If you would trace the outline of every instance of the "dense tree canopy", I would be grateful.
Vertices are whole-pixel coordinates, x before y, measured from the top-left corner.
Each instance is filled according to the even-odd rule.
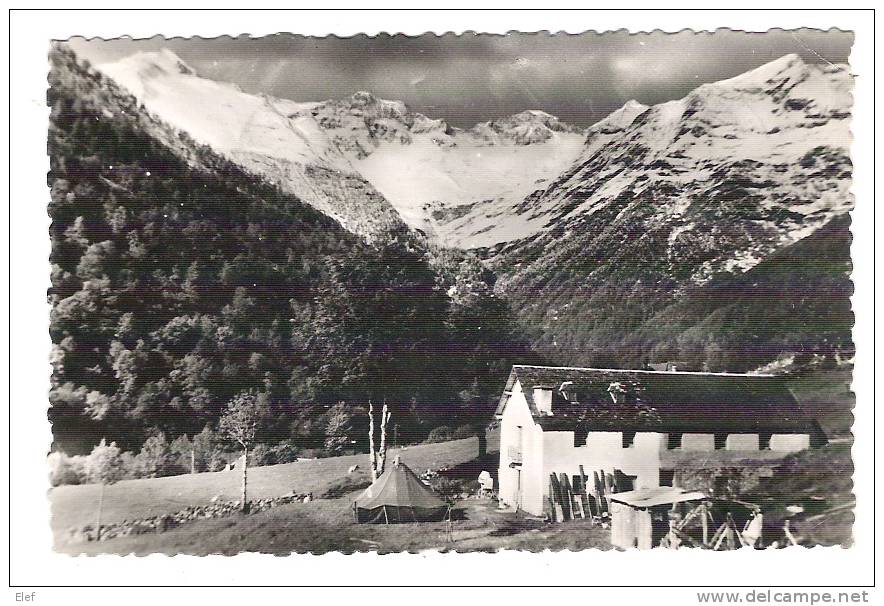
[[[161,434],[170,441],[216,425],[225,405],[238,393],[251,390],[267,401],[268,419],[260,439],[267,443],[292,439],[306,446],[323,446],[329,426],[359,429],[359,423],[342,423],[340,407],[363,407],[369,400],[390,402],[402,440],[421,439],[438,423],[454,424],[487,418],[510,363],[529,353],[514,333],[507,306],[496,298],[478,262],[460,253],[431,250],[409,233],[392,234],[384,244],[369,245],[315,210],[217,156],[148,116],[134,99],[77,61],[67,49],[54,50],[49,103],[52,109],[49,135],[52,238],[51,336],[55,345],[51,416],[58,446],[72,451],[85,452],[103,436],[135,451],[149,437]]]

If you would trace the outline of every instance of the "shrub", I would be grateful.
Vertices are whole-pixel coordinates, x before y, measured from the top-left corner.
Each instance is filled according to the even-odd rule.
[[[249,466],[261,466],[272,465],[276,463],[272,448],[262,443],[254,444],[249,453]]]
[[[340,478],[333,481],[321,492],[316,496],[319,498],[328,498],[326,499],[336,498],[358,490],[362,490],[369,487],[372,483],[369,475],[363,472],[357,472]]]
[[[222,438],[207,425],[201,432],[193,437],[192,443],[195,453],[195,460],[197,471],[220,471],[227,463],[227,456],[222,445]]]
[[[93,483],[113,483],[125,477],[126,473],[121,456],[121,452],[114,442],[108,445],[103,438],[100,443],[85,457],[84,474],[84,480]]]
[[[271,450],[273,458],[274,464],[281,464],[293,462],[297,460],[299,452],[298,448],[293,441],[287,440],[273,446]]]
[[[195,451],[192,443],[186,434],[183,434],[171,442],[170,449],[175,458],[176,463],[181,469],[183,474],[191,472],[191,455],[194,454],[194,463],[196,463]]]
[[[475,426],[466,424],[468,425],[462,425],[455,429],[452,435],[452,439],[463,439],[470,438],[476,436],[477,432]]]
[[[432,443],[448,441],[452,440],[452,433],[450,427],[446,426],[439,426],[432,430],[425,441],[427,443]]]
[[[135,479],[143,476],[139,475],[140,470],[138,460],[132,452],[126,451],[122,451],[119,458],[120,474],[120,479]]]
[[[182,474],[184,470],[179,463],[177,454],[172,450],[163,432],[148,438],[143,444],[140,453],[134,458],[138,477],[154,478]]]
[[[335,453],[327,451],[326,449],[320,448],[308,448],[300,452],[299,458],[313,459],[320,458],[324,458],[334,456],[336,456]]]
[[[458,497],[462,490],[460,483],[445,476],[440,475],[434,477],[429,480],[429,484],[433,491],[443,498],[450,501]]]
[[[69,456],[61,452],[53,452],[48,456],[49,470],[49,477],[51,486],[70,485],[76,485],[86,482],[85,472],[86,457],[82,456]]]
[[[820,370],[833,370],[837,368],[838,364],[837,360],[834,355],[829,355],[825,356],[820,366]]]

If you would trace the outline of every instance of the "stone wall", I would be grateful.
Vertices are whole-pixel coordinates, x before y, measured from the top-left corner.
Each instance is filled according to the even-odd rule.
[[[139,519],[101,525],[100,536],[93,525],[88,525],[81,528],[72,528],[67,535],[71,542],[93,541],[98,540],[104,541],[123,536],[165,532],[191,521],[224,517],[239,513],[241,509],[239,501],[216,501],[204,506],[190,506],[177,512]],[[248,513],[253,514],[281,505],[298,502],[308,502],[313,499],[312,492],[304,495],[293,494],[249,502]]]

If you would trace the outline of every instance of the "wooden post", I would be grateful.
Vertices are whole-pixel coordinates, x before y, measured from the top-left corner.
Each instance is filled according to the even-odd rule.
[[[101,531],[101,520],[102,514],[103,500],[105,487],[105,483],[103,480],[100,484],[100,491],[99,496],[97,516],[96,535],[96,541],[100,541]]]
[[[574,516],[572,508],[572,493],[569,479],[567,474],[563,472],[560,475],[560,480],[562,500],[563,510],[564,516],[566,520],[574,519]]]
[[[195,459],[195,448],[193,447],[192,446],[190,455],[191,465],[191,474],[195,474],[196,472]]]
[[[389,521],[386,508],[386,504],[385,506],[384,504],[383,509],[385,520],[385,524],[389,524]]]
[[[564,499],[562,493],[562,488],[555,473],[550,473],[550,495],[553,503],[553,507],[556,521],[565,521],[566,519],[564,513]]]
[[[707,504],[703,501],[701,513],[702,519],[702,527],[703,543],[708,544],[709,539],[708,534],[709,530],[708,521],[709,514],[708,513]]]
[[[247,477],[248,455],[248,450],[245,446],[242,462],[242,478],[241,501],[241,510],[246,513],[247,509]]]
[[[786,537],[789,541],[792,546],[798,546],[799,542],[791,531],[790,524],[791,520],[786,519],[783,526],[783,530]]]
[[[591,497],[587,485],[587,477],[581,468],[580,494],[581,504],[585,517],[592,518],[593,516],[590,504]]]

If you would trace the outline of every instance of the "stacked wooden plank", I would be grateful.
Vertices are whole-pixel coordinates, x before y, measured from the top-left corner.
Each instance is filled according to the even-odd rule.
[[[580,465],[579,473],[570,477],[565,473],[551,473],[549,479],[550,485],[548,501],[547,505],[552,521],[557,522],[579,519],[593,519],[597,520],[607,517],[610,511],[609,495],[618,491],[614,476],[601,470],[592,472],[592,476],[587,475],[586,471]]]

